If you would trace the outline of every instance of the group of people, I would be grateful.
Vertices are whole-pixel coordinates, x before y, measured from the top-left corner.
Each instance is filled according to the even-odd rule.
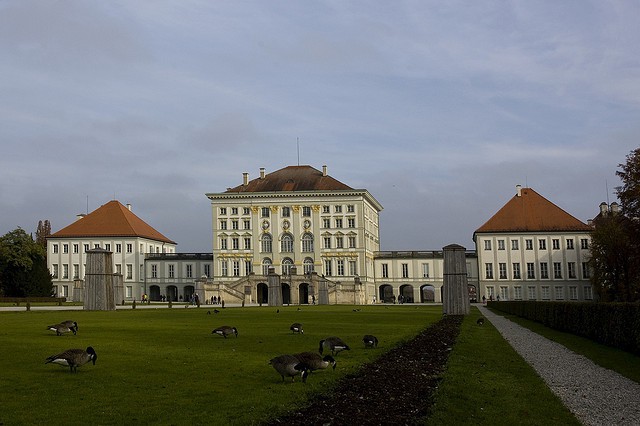
[[[224,300],[220,297],[212,296],[210,299],[210,304],[215,305],[216,305],[220,304],[223,309],[224,307]]]

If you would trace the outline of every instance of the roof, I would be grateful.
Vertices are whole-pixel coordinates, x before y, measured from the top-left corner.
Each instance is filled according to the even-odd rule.
[[[175,242],[169,239],[149,225],[133,213],[126,207],[118,201],[112,200],[85,216],[57,232],[52,234],[49,238],[64,238],[103,237],[139,237],[169,243],[175,244]]]
[[[308,165],[300,166],[289,166],[249,181],[245,186],[244,184],[231,188],[227,189],[226,193],[235,193],[239,192],[243,193],[285,191],[320,191],[343,190],[352,190],[353,188],[318,170]]]
[[[505,205],[474,233],[529,232],[551,232],[574,231],[588,232],[593,231],[591,227],[563,210],[530,188],[521,188],[515,196],[508,201]]]

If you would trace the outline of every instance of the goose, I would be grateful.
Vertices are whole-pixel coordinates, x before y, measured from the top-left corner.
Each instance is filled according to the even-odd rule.
[[[76,327],[71,326],[71,327],[64,325],[61,322],[60,324],[56,324],[47,326],[47,330],[55,331],[57,336],[71,332],[75,335],[77,331]]]
[[[339,338],[334,336],[332,336],[320,341],[319,344],[319,353],[323,354],[324,349],[332,351],[331,352],[334,356],[341,351],[346,350],[350,350],[350,347]]]
[[[62,322],[59,324],[66,326],[70,328],[75,328],[76,333],[78,330],[78,325],[76,321],[71,320],[67,320]]]
[[[298,322],[294,323],[290,326],[290,330],[294,333],[297,333],[304,334],[303,328],[301,323],[296,323]]]
[[[277,372],[281,375],[283,382],[285,381],[285,376],[292,378],[293,383],[296,375],[300,374],[304,384],[309,373],[309,368],[306,364],[302,362],[296,357],[292,355],[280,355],[270,360],[269,362]]]
[[[299,361],[305,364],[309,367],[310,373],[316,370],[325,369],[331,364],[333,370],[335,370],[337,364],[335,360],[331,355],[327,355],[323,357],[315,352],[303,352],[294,355]]]
[[[480,317],[480,319],[479,317],[477,321],[476,321],[478,325],[483,325],[484,323],[484,317]]]
[[[376,348],[378,344],[378,340],[376,336],[370,335],[366,335],[362,338],[365,348]]]
[[[226,326],[226,325],[217,328],[213,330],[211,334],[217,334],[223,336],[225,339],[228,335],[232,334],[235,334],[236,338],[238,336],[238,332],[236,328],[237,327]]]
[[[77,368],[91,361],[95,364],[97,359],[97,355],[94,349],[90,345],[86,350],[78,349],[69,349],[59,354],[50,356],[47,358],[45,363],[53,363],[70,367],[70,372],[77,372]]]

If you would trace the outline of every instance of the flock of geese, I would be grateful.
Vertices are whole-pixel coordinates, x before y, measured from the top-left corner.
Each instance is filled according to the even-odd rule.
[[[95,365],[97,359],[97,355],[93,347],[90,346],[85,349],[69,349],[56,355],[52,355],[46,358],[45,364],[51,363],[69,367],[71,373],[77,372],[77,368],[91,361]],[[72,332],[75,336],[78,331],[78,325],[76,321],[68,320],[57,324],[47,326],[47,330],[55,331],[57,336]]]

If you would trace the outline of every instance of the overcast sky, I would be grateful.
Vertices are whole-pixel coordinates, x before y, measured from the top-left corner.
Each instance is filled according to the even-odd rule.
[[[243,171],[256,179],[262,166],[268,173],[290,165],[328,166],[329,175],[354,188],[366,189],[384,206],[380,221],[382,250],[437,250],[453,242],[473,249],[472,234],[514,195],[516,183],[530,187],[583,222],[597,215],[599,202],[615,200],[616,172],[640,139],[640,1],[556,1],[215,1],[205,0],[145,1],[3,0],[0,6],[0,236],[19,227],[34,234],[39,220],[49,219],[54,233],[74,221],[76,214],[92,211],[112,199],[131,204],[137,215],[176,243],[180,252],[211,252],[211,206],[205,194],[241,184]]]

